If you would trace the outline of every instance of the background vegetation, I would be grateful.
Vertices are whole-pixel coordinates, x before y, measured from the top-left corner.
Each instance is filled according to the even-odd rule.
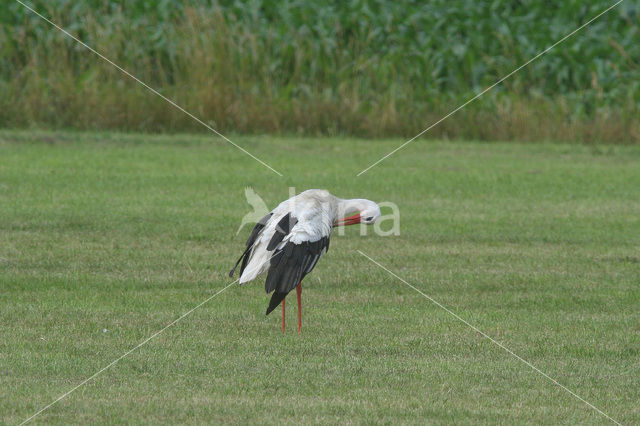
[[[612,4],[611,0],[546,2],[538,0],[477,2],[473,0],[416,2],[392,2],[367,0],[315,2],[299,1],[163,1],[42,0],[31,2],[39,11],[169,97],[223,131],[379,136],[386,135],[411,136]],[[522,71],[456,117],[435,128],[431,135],[483,139],[566,140],[640,142],[640,36],[637,23],[640,0],[627,0],[592,25]],[[16,3],[9,0],[0,10],[0,127],[41,127],[154,131],[204,131],[201,127]]]

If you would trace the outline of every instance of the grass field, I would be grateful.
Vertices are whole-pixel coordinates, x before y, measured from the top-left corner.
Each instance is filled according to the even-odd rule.
[[[219,139],[206,136],[157,136],[83,133],[0,132],[0,423],[17,424],[231,282],[226,274],[242,250],[249,228],[234,236],[241,219],[248,210],[243,189],[250,184],[271,208],[288,196],[288,188],[325,188],[344,198],[360,197],[395,202],[401,209],[401,236],[362,236],[353,228],[332,240],[331,249],[304,283],[303,301],[305,312],[303,334],[295,334],[295,304],[291,299],[287,334],[280,333],[279,315],[263,316],[268,300],[262,281],[241,287],[235,285],[37,417],[36,422],[65,423],[337,422],[342,423],[582,423],[602,424],[605,418],[358,254],[360,249],[620,422],[630,424],[640,423],[640,147],[446,142],[420,140],[358,178],[354,175],[403,141],[374,141],[335,139],[231,138],[286,175],[280,178]]]

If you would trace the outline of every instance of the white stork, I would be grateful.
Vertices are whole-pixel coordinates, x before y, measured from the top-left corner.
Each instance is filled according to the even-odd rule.
[[[285,296],[296,287],[298,306],[298,331],[301,331],[301,281],[315,266],[318,260],[329,248],[329,240],[334,227],[358,224],[373,224],[378,220],[381,214],[377,204],[367,199],[352,199],[344,200],[336,197],[324,190],[309,189],[283,202],[256,224],[246,243],[246,248],[230,272],[230,278],[241,261],[239,285],[253,280],[263,273],[268,271],[265,286],[266,293],[274,291],[266,312],[267,316],[282,302],[282,331],[285,331]]]

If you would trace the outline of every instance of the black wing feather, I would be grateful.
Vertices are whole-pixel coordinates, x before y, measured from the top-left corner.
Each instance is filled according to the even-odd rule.
[[[269,271],[265,284],[265,290],[269,293],[274,290],[266,314],[268,315],[286,296],[291,291],[303,280],[306,275],[312,271],[321,255],[328,250],[329,244],[329,238],[328,236],[314,242],[304,242],[300,244],[295,244],[291,242],[286,243],[284,247],[278,250],[271,258]]]
[[[253,229],[246,243],[247,246],[252,246],[255,242],[257,238],[258,235],[266,225],[269,220],[273,214],[272,212],[271,212],[258,221],[256,225]]]
[[[248,239],[246,244],[246,248],[230,272],[228,277],[232,277],[240,261],[242,261],[240,272],[241,276],[245,268],[248,261],[249,256],[248,255],[252,247],[261,231],[262,231],[273,214],[274,213],[269,213],[261,219],[257,223],[254,227]]]
[[[299,220],[291,215],[291,213],[287,213],[278,223],[276,226],[274,234],[271,239],[267,247],[266,251],[272,251],[281,243],[285,236],[289,234],[295,225]]]

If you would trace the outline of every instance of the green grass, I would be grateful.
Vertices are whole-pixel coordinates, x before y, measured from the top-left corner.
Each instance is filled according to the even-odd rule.
[[[220,139],[204,136],[162,136],[1,131],[0,136],[0,422],[17,424],[231,282],[226,274],[241,251],[249,228],[234,236],[241,218],[248,210],[243,190],[249,184],[272,206],[288,196],[288,188],[326,188],[338,196],[393,201],[402,209],[400,237],[359,236],[356,228],[332,239],[331,249],[304,283],[304,333],[295,334],[295,303],[290,298],[288,332],[281,335],[278,315],[263,316],[268,300],[261,282],[234,286],[37,417],[38,423],[77,423],[330,422],[341,423],[604,423],[606,419],[355,252],[362,250],[620,422],[636,425],[640,420],[640,288],[640,147],[446,142],[419,140],[359,178],[355,174],[403,141],[394,140],[231,138],[286,175],[281,179]]]

